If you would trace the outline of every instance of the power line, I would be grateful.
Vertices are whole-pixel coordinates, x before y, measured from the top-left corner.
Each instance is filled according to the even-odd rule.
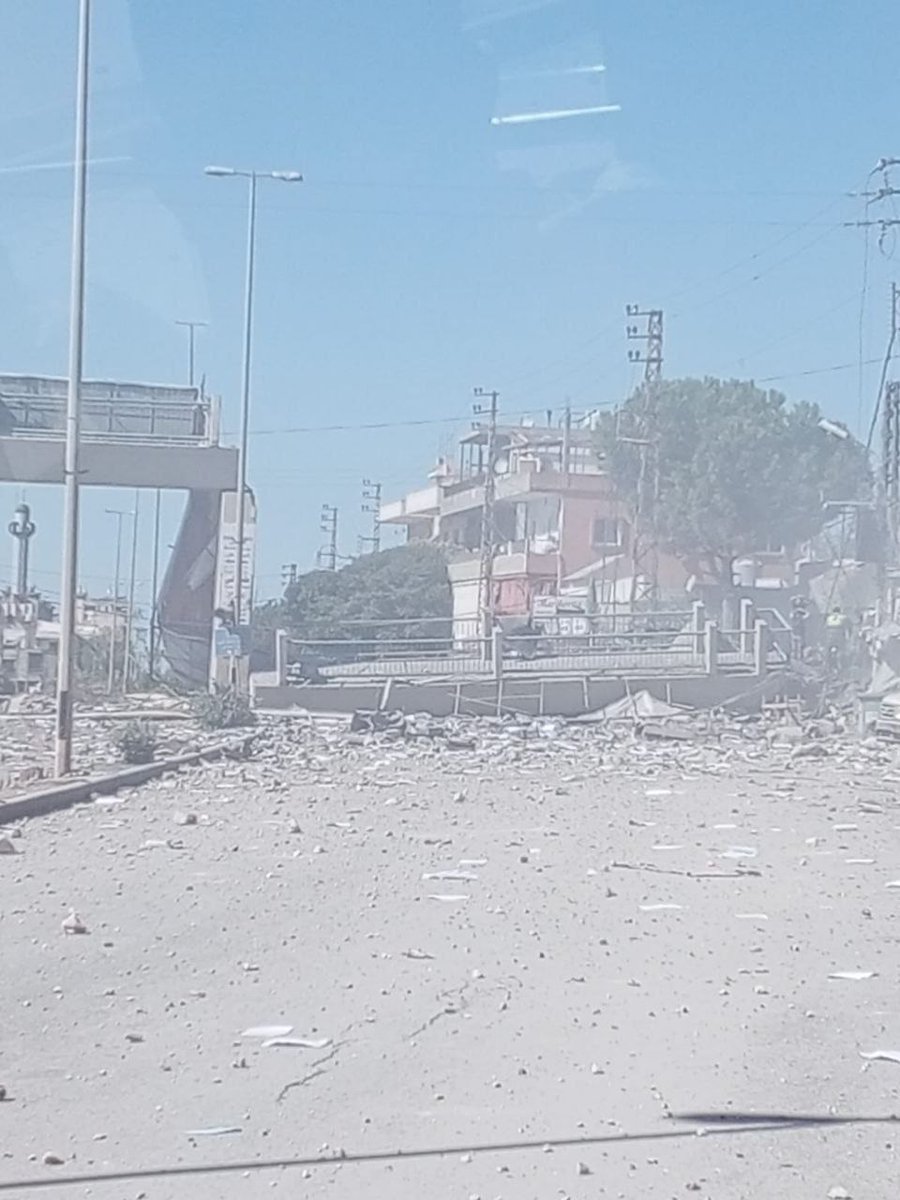
[[[304,434],[393,429],[407,427],[418,427],[449,424],[471,424],[471,414],[455,414],[450,416],[371,422],[347,423],[313,426],[298,426],[263,429],[250,431],[251,436],[279,436],[291,434]],[[543,416],[547,410],[547,405],[535,408],[518,410],[510,416],[514,418],[539,415]],[[615,402],[611,401],[595,405],[593,407],[613,407]]]
[[[760,383],[773,382],[836,372],[852,369],[859,366],[858,360],[848,363],[838,364],[826,367],[816,368],[785,374],[755,378],[754,383]],[[871,365],[881,362],[881,357],[865,359],[862,365]]]

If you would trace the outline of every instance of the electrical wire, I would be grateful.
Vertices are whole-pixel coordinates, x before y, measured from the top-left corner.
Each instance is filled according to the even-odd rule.
[[[436,425],[470,423],[474,420],[473,413],[459,414],[450,416],[374,422],[348,423],[316,426],[300,426],[250,430],[250,436],[278,436],[286,434],[306,434],[391,429],[409,427],[423,427]],[[546,405],[538,408],[519,410],[513,413],[504,414],[506,424],[513,423],[516,417],[543,415],[549,410]],[[612,407],[614,402],[608,401],[595,407]]]

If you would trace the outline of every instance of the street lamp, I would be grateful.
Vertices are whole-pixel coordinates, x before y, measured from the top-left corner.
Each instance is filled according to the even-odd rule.
[[[90,26],[90,0],[80,0],[79,9],[76,93],[73,215],[70,290],[70,315],[67,404],[65,425],[63,542],[61,572],[60,629],[57,674],[57,693],[55,743],[55,772],[58,777],[69,774],[72,766],[73,688],[76,614],[79,502],[80,395],[82,379],[85,275],[85,223],[86,207]]]
[[[136,513],[130,510],[123,510],[107,508],[105,513],[117,517],[113,606],[112,610],[107,685],[107,693],[112,694],[115,683],[115,671],[117,632],[119,605],[119,590],[123,521],[126,516],[136,517]],[[126,672],[127,670],[127,649],[126,651]]]
[[[295,171],[259,171],[212,165],[205,168],[205,174],[214,177],[240,177],[249,179],[247,250],[245,293],[240,435],[236,523],[237,537],[234,591],[234,620],[237,627],[242,624],[243,610],[243,579],[245,524],[245,497],[247,482],[247,464],[250,399],[253,301],[257,180],[270,179],[288,183],[302,182],[302,174]]]

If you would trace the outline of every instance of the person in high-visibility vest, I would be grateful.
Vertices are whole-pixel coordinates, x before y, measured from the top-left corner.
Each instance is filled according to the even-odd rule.
[[[850,623],[849,618],[839,605],[835,605],[828,614],[825,624],[826,640],[826,652],[830,658],[836,658],[841,666],[846,662],[846,658],[850,634]]]

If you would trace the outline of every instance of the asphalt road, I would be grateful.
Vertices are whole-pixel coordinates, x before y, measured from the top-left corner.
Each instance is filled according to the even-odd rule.
[[[863,1060],[861,1052],[900,1051],[897,909],[900,902],[898,752],[834,742],[825,758],[806,758],[731,736],[701,744],[653,744],[551,727],[527,742],[497,732],[460,751],[280,728],[255,762],[207,767],[103,803],[24,823],[13,854],[0,856],[0,1086],[0,1194],[208,1200],[261,1197],[524,1198],[841,1197],[881,1200],[896,1193],[900,1062]],[[259,1026],[281,1026],[306,1045],[266,1045]],[[232,1171],[135,1177],[130,1171],[192,1169],[232,1163]],[[83,936],[62,930],[71,907],[89,929]],[[325,1164],[258,1169],[258,1164],[321,1158]],[[63,1179],[107,1174],[120,1178],[61,1186]],[[60,1185],[31,1193],[20,1180]]]

